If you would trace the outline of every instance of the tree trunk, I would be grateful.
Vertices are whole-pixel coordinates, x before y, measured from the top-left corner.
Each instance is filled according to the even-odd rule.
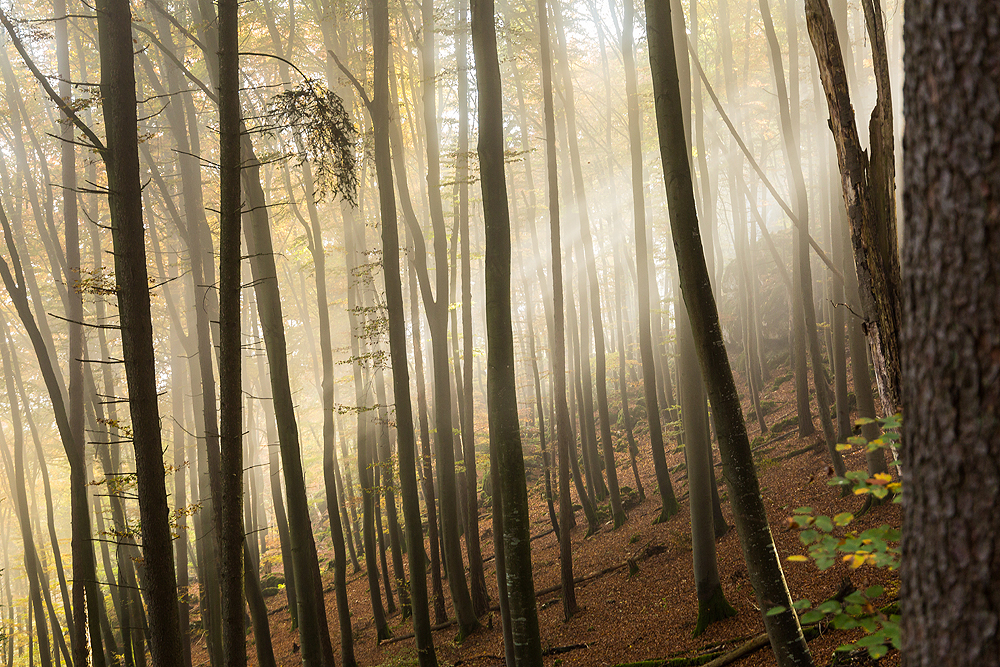
[[[793,122],[792,109],[798,106],[797,95],[790,96],[786,87],[780,51],[767,0],[759,0],[760,9],[769,45],[770,58],[776,86],[782,130],[783,146],[793,183],[795,212],[799,223],[795,229],[793,275],[798,277],[799,283],[795,286],[801,299],[799,306],[802,310],[805,336],[807,340],[812,367],[817,406],[827,447],[836,475],[842,477],[847,472],[842,456],[836,448],[836,438],[830,413],[830,405],[825,372],[820,349],[812,287],[812,274],[807,240],[809,215],[806,188],[801,161],[797,123]],[[797,67],[792,71],[790,63],[790,78],[795,85],[792,92],[797,91]],[[794,30],[793,23],[789,30]]]
[[[479,153],[486,236],[486,303],[488,350],[488,395],[490,442],[497,452],[496,469],[500,472],[498,494],[502,502],[503,534],[494,536],[495,543],[502,540],[515,665],[529,667],[541,664],[542,653],[532,572],[530,529],[527,491],[517,405],[510,292],[511,235],[505,176],[501,80],[496,43],[493,0],[472,0],[472,34],[476,65],[479,106]]]
[[[421,445],[420,460],[428,527],[427,532],[430,545],[431,589],[436,623],[440,624],[447,620],[442,581],[437,517],[430,445],[430,440],[423,364],[421,324],[418,309],[418,290],[415,270],[411,261],[408,271],[411,306],[411,324],[415,343],[414,348],[415,372],[417,386],[418,412]]]
[[[877,97],[870,124],[870,156],[861,147],[847,84],[847,75],[834,21],[827,0],[805,0],[807,25],[819,65],[821,79],[830,112],[830,124],[837,150],[843,193],[850,224],[852,244],[867,335],[884,414],[891,415],[899,410],[901,390],[899,342],[901,285],[896,231],[894,155],[891,99],[884,31],[879,3],[868,0],[862,2],[873,52]]]
[[[165,485],[156,383],[139,169],[133,45],[129,4],[120,0],[102,0],[98,5],[98,25],[101,61],[101,94],[108,145],[104,155],[107,168],[110,211],[123,350],[136,464],[148,611],[151,619],[150,648],[153,661],[161,667],[182,664],[182,658],[168,510]]]
[[[221,457],[219,489],[223,494],[217,499],[222,609],[223,666],[238,667],[247,663],[246,637],[243,624],[246,604],[244,597],[243,463],[242,354],[240,307],[241,277],[241,246],[240,237],[242,198],[240,188],[240,70],[238,52],[239,9],[236,0],[218,0],[219,70],[218,78],[220,167],[219,326],[220,447]]]
[[[768,524],[753,463],[745,423],[723,340],[701,243],[687,156],[689,150],[685,138],[676,70],[669,4],[646,0],[647,27],[661,159],[663,164],[673,242],[677,257],[680,282],[704,379],[711,400],[724,468],[750,579],[760,608],[763,612],[778,604],[786,609],[777,615],[765,615],[764,620],[779,667],[797,665],[808,667],[813,664],[788,592]]]
[[[647,246],[647,231],[644,194],[645,185],[643,173],[641,142],[641,123],[633,42],[634,0],[625,0],[623,25],[622,48],[625,65],[626,88],[628,101],[627,107],[631,162],[634,227],[636,248],[639,345],[643,375],[644,393],[653,459],[661,502],[661,510],[654,523],[665,521],[678,512],[679,506],[675,497],[666,464],[663,434],[656,385],[656,376],[651,327],[650,300],[650,266],[651,259]]]
[[[1000,168],[1000,106],[997,101],[997,73],[1000,69],[1000,11],[995,3],[984,0],[965,2],[925,0],[906,5],[903,109],[905,113],[904,159],[903,326],[901,333],[906,491],[904,495],[901,582],[902,658],[910,666],[995,664],[1000,651],[1000,638],[996,631],[1000,592],[995,582],[1000,578],[1000,518],[993,509],[1000,480],[996,463],[1000,454],[1000,343],[997,336],[1000,313]]]
[[[727,602],[720,583],[716,553],[714,521],[712,506],[712,479],[714,475],[705,391],[697,361],[695,346],[686,310],[681,306],[677,312],[677,331],[679,370],[678,388],[680,396],[689,484],[693,566],[698,606],[698,617],[693,635],[700,635],[709,624],[736,615],[736,611]]]
[[[383,256],[383,271],[389,320],[389,340],[393,374],[393,393],[395,402],[400,462],[400,482],[404,500],[404,509],[408,546],[407,552],[411,575],[411,590],[414,602],[413,615],[420,667],[429,667],[437,664],[431,633],[423,553],[423,539],[417,499],[415,443],[406,352],[403,297],[400,276],[399,244],[389,142],[387,133],[376,139],[376,168],[379,186]],[[388,9],[385,0],[374,0],[371,6],[372,32],[374,47],[375,84],[372,112],[375,128],[387,128],[389,124]]]

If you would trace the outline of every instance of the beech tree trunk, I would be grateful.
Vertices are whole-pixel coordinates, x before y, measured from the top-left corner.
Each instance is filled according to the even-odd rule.
[[[479,154],[486,237],[486,304],[488,348],[488,396],[490,441],[497,453],[496,467],[499,474],[499,488],[493,489],[502,501],[503,534],[494,536],[495,541],[502,540],[513,650],[516,666],[533,667],[541,664],[542,653],[532,572],[530,527],[527,490],[519,422],[515,378],[510,286],[511,235],[505,176],[501,79],[497,51],[493,0],[472,0],[472,34],[476,65],[479,105]]]
[[[710,396],[724,469],[748,572],[779,667],[810,667],[813,663],[790,598],[767,521],[739,399],[725,347],[700,237],[683,122],[673,42],[669,3],[646,0],[647,29],[657,123],[673,242],[677,258],[680,283],[694,338],[703,378]],[[779,614],[767,615],[766,611],[778,605],[786,608]]]
[[[557,168],[555,144],[555,123],[553,105],[551,52],[546,0],[537,0],[536,4],[541,48],[545,138],[551,244],[551,277],[553,289],[553,335],[554,347],[552,352],[554,384],[553,388],[556,418],[555,426],[559,461],[559,497],[561,529],[559,533],[562,595],[564,618],[567,622],[578,610],[574,587],[570,530],[574,515],[570,494],[570,465],[572,429],[569,408],[567,404],[565,330]]]
[[[622,43],[628,103],[627,107],[631,162],[633,206],[639,320],[638,324],[640,353],[643,375],[644,393],[653,459],[662,506],[660,513],[654,523],[665,521],[675,514],[679,509],[667,469],[656,382],[656,375],[651,328],[650,299],[650,256],[647,245],[647,231],[644,194],[645,182],[643,174],[641,143],[641,123],[633,46],[634,0],[625,0]]]
[[[123,350],[136,464],[142,534],[146,597],[150,620],[150,650],[153,661],[160,667],[181,666],[182,657],[171,540],[158,407],[140,181],[131,12],[128,2],[123,0],[101,0],[97,7],[101,62],[101,89],[107,144],[104,156],[107,168],[110,211]]]

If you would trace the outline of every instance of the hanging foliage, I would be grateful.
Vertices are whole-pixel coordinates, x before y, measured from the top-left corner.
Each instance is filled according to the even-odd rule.
[[[327,194],[338,195],[354,205],[357,189],[356,158],[357,132],[340,96],[318,81],[307,79],[303,84],[275,95],[270,101],[269,115],[274,124],[267,129],[273,133],[288,131],[295,135],[299,165],[308,160],[316,169],[316,198],[321,201]]]

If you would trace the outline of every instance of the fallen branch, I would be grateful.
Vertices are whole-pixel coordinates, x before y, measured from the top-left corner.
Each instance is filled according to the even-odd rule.
[[[532,542],[555,532],[553,528],[548,529],[548,530],[536,535],[529,537]],[[484,559],[484,564],[491,561],[495,559],[495,553]]]
[[[589,648],[589,644],[581,643],[580,644],[576,644],[558,647],[553,647],[543,650],[542,655],[545,656],[556,655],[569,652],[576,650]]]

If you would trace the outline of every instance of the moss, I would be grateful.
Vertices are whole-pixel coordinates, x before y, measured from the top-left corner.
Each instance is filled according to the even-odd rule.
[[[719,621],[736,616],[737,612],[728,602],[725,597],[721,586],[718,586],[708,600],[699,602],[698,618],[692,636],[696,637],[703,633],[707,626],[714,622]]]
[[[723,655],[725,651],[716,651],[697,656],[684,658],[672,658],[656,659],[637,662],[621,663],[613,667],[694,667],[706,664]]]
[[[766,417],[771,414],[776,410],[778,406],[776,402],[772,400],[764,400],[760,402],[761,413]],[[751,409],[747,419],[756,421],[757,418],[756,411]]]
[[[795,376],[792,372],[789,372],[784,375],[776,378],[772,385],[772,390],[778,390],[781,386],[781,385],[790,380]]]
[[[774,434],[785,430],[798,424],[798,415],[792,415],[774,424],[771,429]]]

